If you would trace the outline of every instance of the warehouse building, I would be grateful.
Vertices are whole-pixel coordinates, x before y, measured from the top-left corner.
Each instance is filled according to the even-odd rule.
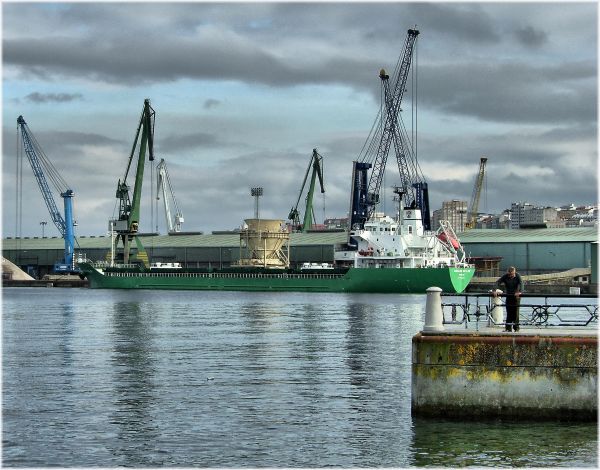
[[[240,259],[240,233],[219,233],[217,234],[205,234],[153,235],[140,237],[150,259],[154,262],[179,262],[185,267],[210,267],[219,268],[229,266]],[[8,238],[3,240],[3,256],[34,277],[39,278],[50,272],[55,262],[64,257],[64,241],[60,238]],[[342,231],[329,231],[331,232],[291,233],[289,246],[290,263],[294,266],[307,262],[333,262],[334,245],[347,241],[346,233]],[[81,256],[93,260],[110,260],[111,238],[107,236],[78,237],[78,243],[75,249],[76,257]]]
[[[597,267],[597,250],[591,248],[598,240],[598,232],[595,227],[586,228],[529,229],[511,230],[471,230],[458,234],[468,256],[483,259],[487,257],[499,257],[499,269],[502,273],[510,266],[515,266],[521,274],[539,274],[564,271],[575,268],[591,268],[593,278]]]
[[[490,263],[495,263],[496,271],[492,275],[504,272],[508,266],[516,266],[521,274],[538,274],[564,271],[575,268],[591,268],[591,282],[597,282],[597,251],[598,233],[596,229],[590,228],[507,230],[470,230],[458,234],[468,256],[481,261],[481,265],[490,269]],[[175,236],[161,235],[142,236],[142,241],[152,262],[178,262],[187,267],[226,267],[240,259],[240,236],[236,233],[220,233],[216,234],[184,234]],[[51,271],[53,264],[63,257],[64,242],[59,238],[35,238],[3,239],[3,256],[19,266],[34,277],[40,278]],[[335,245],[344,243],[347,238],[346,232],[292,233],[290,239],[290,261],[294,267],[306,262],[332,262]],[[111,238],[103,236],[97,237],[79,237],[76,253],[93,260],[105,260],[110,258]],[[490,273],[477,273],[476,275],[490,275]]]

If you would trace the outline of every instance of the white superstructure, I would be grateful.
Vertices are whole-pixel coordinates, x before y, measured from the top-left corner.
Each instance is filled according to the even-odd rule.
[[[441,226],[438,231],[430,232],[424,230],[419,209],[401,209],[398,219],[376,213],[373,218],[366,222],[364,229],[350,231],[350,245],[356,245],[356,249],[335,251],[334,258],[336,264],[352,266],[358,268],[374,267],[379,268],[416,268],[450,266],[464,267],[468,265],[464,261],[465,255],[461,245],[450,225],[447,221],[440,221]]]

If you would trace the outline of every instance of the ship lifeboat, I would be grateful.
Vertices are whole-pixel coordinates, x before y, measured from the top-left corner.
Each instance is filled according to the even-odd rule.
[[[436,236],[443,242],[449,244],[451,244],[454,249],[459,249],[460,245],[458,241],[453,237],[449,237],[443,232]]]
[[[373,247],[370,246],[366,249],[368,250],[359,250],[359,255],[364,256],[373,256],[373,251],[374,253]]]

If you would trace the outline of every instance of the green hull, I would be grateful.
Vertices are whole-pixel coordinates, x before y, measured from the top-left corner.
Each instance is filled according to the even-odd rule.
[[[232,271],[199,272],[188,270],[175,270],[167,272],[152,272],[133,270],[127,272],[115,270],[111,273],[101,273],[85,262],[79,265],[87,279],[91,288],[122,289],[206,290],[253,291],[341,292],[372,293],[424,293],[428,287],[440,287],[444,292],[459,293],[466,288],[474,273],[474,268],[405,268],[385,269],[367,268],[363,269],[351,268],[344,273],[330,273],[323,271],[308,273],[287,271],[273,272]]]

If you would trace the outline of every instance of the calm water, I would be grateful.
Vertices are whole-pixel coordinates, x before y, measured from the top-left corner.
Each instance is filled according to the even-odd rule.
[[[78,289],[8,288],[3,290],[3,466],[265,467],[486,466],[597,466],[597,424],[521,423],[462,423],[410,418],[411,338],[423,325],[425,297],[413,295],[284,294],[201,292],[127,292]]]

